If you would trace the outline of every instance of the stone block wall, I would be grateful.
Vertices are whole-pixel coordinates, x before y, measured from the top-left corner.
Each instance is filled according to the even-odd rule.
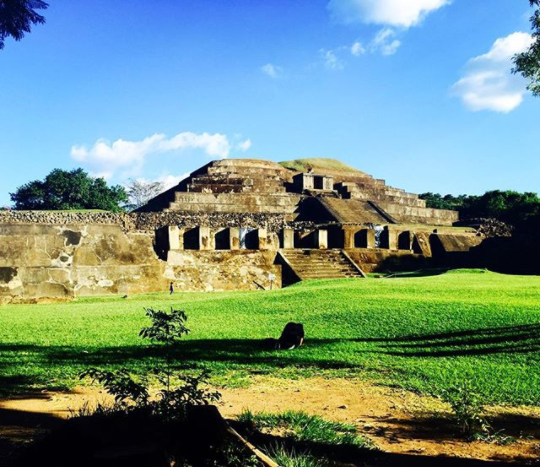
[[[455,222],[458,221],[458,212],[454,211],[410,206],[392,203],[378,201],[377,204],[387,213],[399,222],[408,223],[415,223],[435,225],[450,226]]]
[[[174,201],[167,207],[167,211],[180,211],[202,213],[270,213],[289,214],[291,218],[294,213],[301,198],[301,195],[291,194],[247,193],[215,193],[193,192],[176,192]]]
[[[16,225],[1,224],[0,229],[0,302],[13,302],[36,301],[43,299],[70,299],[77,296],[90,295],[143,293],[166,289],[166,280],[163,276],[166,265],[159,261],[153,249],[153,236],[145,233],[124,233],[119,226],[111,225],[86,226],[68,225],[62,226],[22,224]]]
[[[423,256],[406,251],[391,251],[383,249],[363,249],[359,248],[354,250],[346,250],[349,257],[365,272],[385,272],[389,270],[393,271],[402,270],[414,270],[429,266],[429,260]]]
[[[436,264],[448,267],[484,267],[482,262],[479,262],[476,257],[469,252],[481,244],[485,238],[481,236],[473,234],[443,234],[439,233],[430,235],[429,240],[433,259]]]
[[[178,289],[203,291],[208,290],[254,290],[267,287],[269,274],[275,274],[274,287],[280,287],[280,270],[272,263],[277,250],[259,251],[186,251],[170,250],[171,262],[160,260],[154,246],[155,232],[123,231],[120,225],[110,224],[85,225],[81,224],[0,224],[0,303],[40,302],[54,300],[68,300],[80,296],[118,294],[130,294],[166,291],[171,280],[176,283]],[[279,236],[267,234],[264,240],[269,248],[274,248]]]
[[[274,274],[273,288],[281,288],[281,267],[273,264],[277,251],[253,251],[249,250],[215,251],[187,251],[177,250],[169,252],[165,276],[169,280],[173,282],[176,290],[194,290],[213,291],[270,289],[270,274]]]

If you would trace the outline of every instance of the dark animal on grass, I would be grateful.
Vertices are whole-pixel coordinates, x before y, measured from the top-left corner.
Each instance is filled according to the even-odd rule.
[[[305,335],[303,325],[300,323],[288,322],[285,327],[279,339],[268,338],[263,341],[263,347],[267,349],[284,350],[291,350],[301,346],[303,344]]]

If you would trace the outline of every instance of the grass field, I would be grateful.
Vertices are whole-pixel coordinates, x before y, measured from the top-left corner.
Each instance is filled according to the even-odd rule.
[[[248,384],[250,376],[267,374],[287,378],[297,378],[318,375],[329,377],[354,377],[434,395],[464,380],[469,380],[488,403],[539,404],[539,277],[511,276],[476,270],[462,270],[434,276],[385,279],[365,279],[324,280],[302,283],[282,290],[253,292],[150,294],[123,299],[119,297],[87,298],[64,304],[10,305],[0,307],[0,390],[4,395],[39,388],[69,388],[78,383],[77,373],[90,366],[110,369],[124,367],[141,374],[165,361],[163,349],[152,346],[138,337],[138,331],[147,324],[143,307],[167,309],[172,306],[184,309],[189,317],[188,326],[193,332],[175,348],[176,367],[187,369],[211,369],[215,383],[231,385]],[[303,322],[307,334],[306,345],[294,351],[271,351],[260,349],[260,339],[278,336],[287,321]]]
[[[288,169],[304,172],[311,168],[315,170],[321,170],[330,169],[361,173],[364,173],[336,159],[320,158],[310,158],[308,159],[298,159],[279,162],[279,164]]]

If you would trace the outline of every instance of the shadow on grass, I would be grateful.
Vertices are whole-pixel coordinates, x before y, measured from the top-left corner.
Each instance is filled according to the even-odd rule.
[[[396,278],[411,278],[426,277],[440,275],[444,274],[449,271],[449,268],[426,268],[413,271],[409,271],[391,272],[386,275],[383,273],[381,274],[381,278],[389,279]]]
[[[271,367],[283,367],[295,365],[307,365],[325,369],[332,369],[351,368],[353,365],[338,360],[310,358],[307,352],[323,345],[348,341],[339,339],[322,340],[312,339],[306,347],[290,351],[266,350],[262,348],[262,340],[256,339],[194,339],[176,343],[173,349],[169,350],[173,366],[179,368],[192,368],[202,363],[213,362],[226,362],[244,365],[267,365]],[[65,346],[55,346],[15,345],[16,350],[34,354],[39,362],[46,364],[56,365],[60,364],[92,366],[107,365],[130,364],[147,360],[153,364],[166,361],[167,350],[164,346],[143,344],[139,346],[122,346],[83,350]],[[13,352],[13,347],[9,345],[0,345],[0,355],[4,352]]]
[[[537,352],[539,348],[539,325],[526,325],[490,328],[434,334],[407,336],[389,339],[376,339],[369,341],[380,343],[379,349],[371,352],[382,353],[395,356],[412,357],[439,357],[500,354]]]
[[[46,398],[47,396],[39,389],[36,386],[44,382],[37,376],[9,375],[2,375],[1,373],[6,364],[0,364],[0,395],[4,396],[8,395],[12,398]]]
[[[390,416],[377,418],[377,422],[388,425],[382,433],[380,424],[377,429],[379,436],[384,436],[390,439],[398,437],[403,438],[420,439],[436,441],[467,439],[461,434],[454,420],[441,415],[425,415],[412,418],[397,418]],[[535,416],[502,413],[495,416],[486,416],[485,419],[489,422],[492,432],[518,439],[522,437],[528,437],[539,439],[539,418]]]
[[[257,339],[192,339],[179,342],[172,351],[173,366],[177,369],[188,369],[230,365],[232,369],[246,369],[250,371],[269,372],[273,369],[291,368],[292,369],[343,370],[362,369],[362,363],[355,357],[360,354],[383,354],[406,358],[419,357],[430,358],[485,355],[494,354],[519,354],[530,353],[537,356],[539,348],[539,328],[535,325],[515,326],[389,338],[359,339],[307,339],[304,347],[291,351],[266,350],[262,346],[262,341]],[[41,346],[18,344],[0,344],[0,395],[35,392],[32,386],[44,384],[51,379],[45,368],[52,374],[62,371],[75,374],[89,367],[123,367],[141,372],[164,363],[166,359],[166,351],[163,347],[146,345],[109,347],[93,349],[85,349],[63,346]],[[12,357],[18,353],[25,353],[27,361],[39,369],[34,376],[12,376],[23,363]],[[341,344],[345,344],[346,348],[336,348]],[[400,369],[392,369],[394,375]]]

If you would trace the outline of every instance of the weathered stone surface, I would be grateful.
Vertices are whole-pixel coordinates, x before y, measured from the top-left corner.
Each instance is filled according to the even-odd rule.
[[[213,161],[194,172],[177,186],[154,198],[137,213],[95,213],[22,211],[0,212],[0,301],[63,299],[77,296],[109,293],[122,294],[167,290],[170,280],[181,290],[234,290],[266,288],[270,275],[276,275],[274,286],[281,286],[281,269],[274,262],[280,247],[293,257],[296,249],[312,249],[338,269],[334,274],[348,270],[342,256],[366,270],[399,268],[419,265],[434,256],[436,260],[466,252],[464,245],[476,245],[469,235],[465,241],[452,230],[433,226],[450,226],[457,217],[457,212],[430,209],[416,195],[385,185],[385,182],[334,161],[324,161],[330,173],[308,166],[299,173],[297,163],[290,170],[272,162],[249,159]],[[329,272],[301,256],[296,261],[317,277],[322,277]],[[385,226],[376,249],[375,229],[381,230]],[[399,225],[408,222],[416,225]]]
[[[380,239],[381,248],[392,250],[398,250],[398,233],[397,231],[386,226],[381,234]]]
[[[430,236],[431,247],[434,254],[441,253],[467,252],[472,248],[478,245],[483,241],[483,236],[476,234],[443,234],[437,233]]]
[[[365,249],[357,248],[359,249],[349,250],[347,252],[350,258],[365,272],[382,272],[390,270],[413,270],[425,267],[430,264],[424,256],[405,251],[391,251],[383,249],[374,249],[376,248]]]
[[[434,263],[441,266],[452,267],[484,267],[482,263],[477,260],[470,252],[472,250],[483,242],[484,237],[478,234],[465,234],[457,235],[435,233],[430,235],[430,246]]]
[[[0,295],[3,301],[21,301],[51,298],[67,299],[82,295],[99,295],[109,293],[140,293],[166,289],[166,280],[163,276],[166,265],[158,259],[153,248],[153,235],[144,233],[125,233],[116,225],[55,226],[49,225],[14,224],[0,226]]]
[[[415,223],[435,225],[451,225],[458,220],[458,212],[454,211],[428,208],[424,207],[406,206],[402,204],[380,201],[376,203],[396,220],[401,223]]]
[[[413,194],[386,185],[384,180],[380,180],[333,160],[307,159],[300,165],[296,161],[281,163],[290,170],[270,161],[250,159],[228,159],[220,161],[214,161],[197,170],[175,187],[151,200],[138,210],[142,212],[163,211],[171,212],[180,211],[195,213],[252,213],[283,214],[288,221],[311,219],[317,222],[336,221],[342,223],[376,223],[417,222],[434,225],[450,225],[459,218],[457,212],[431,209],[426,208],[426,201]],[[329,197],[318,197],[323,194]]]
[[[412,244],[412,248],[414,253],[423,255],[428,258],[432,256],[432,253],[430,245],[430,232],[414,232],[414,238]]]
[[[275,251],[261,251],[238,250],[234,251],[171,251],[168,258],[168,263],[165,274],[166,278],[174,282],[175,290],[197,290],[212,291],[235,290],[254,290],[264,288],[270,288],[270,274],[274,274],[273,287],[277,288],[281,287],[281,275],[280,266],[274,265]]]
[[[248,213],[197,213],[175,212],[157,212],[127,213],[95,212],[81,213],[73,212],[26,211],[0,211],[0,230],[2,225],[21,224],[50,225],[119,225],[123,231],[136,231],[153,232],[161,227],[175,226],[182,228],[191,228],[199,226],[205,226],[213,228],[238,227],[247,227],[254,228],[263,227],[272,232],[277,232],[289,224],[287,217],[282,214]]]
[[[123,232],[119,225],[72,225],[66,226],[18,224],[0,226],[0,303],[39,301],[53,299],[69,299],[79,296],[114,294],[132,294],[166,290],[170,280],[174,280],[178,290],[251,290],[268,287],[270,273],[275,275],[274,287],[281,287],[280,267],[273,264],[278,244],[278,235],[260,228],[258,237],[269,251],[234,250],[228,251],[169,250],[168,262],[159,259],[154,249],[154,234],[142,232]],[[206,227],[206,241],[211,241],[211,230]],[[175,229],[164,228],[166,234],[175,233]]]

